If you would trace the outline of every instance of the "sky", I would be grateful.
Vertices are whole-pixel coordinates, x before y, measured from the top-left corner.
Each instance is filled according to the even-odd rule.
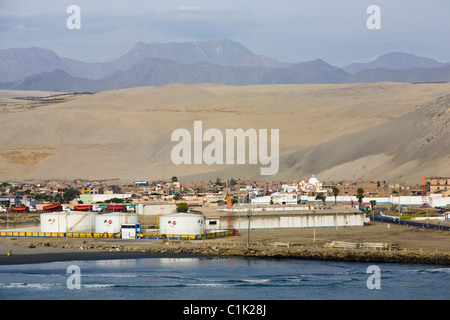
[[[88,62],[105,62],[114,60],[133,48],[139,42],[185,42],[227,38],[240,43],[256,54],[260,54],[280,61],[293,63],[321,59],[340,68],[352,62],[368,62],[385,53],[396,51],[434,58],[442,62],[450,62],[450,0],[309,0],[238,0],[126,0],[0,0],[0,49],[38,47],[50,49],[60,56]],[[80,29],[68,29],[66,22],[71,15],[66,12],[69,5],[77,5],[80,9]],[[366,11],[371,4],[380,7],[380,29],[369,29],[366,22],[373,15]]]

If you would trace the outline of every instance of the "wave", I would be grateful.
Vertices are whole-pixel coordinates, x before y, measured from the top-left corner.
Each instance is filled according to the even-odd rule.
[[[64,289],[67,287],[64,285],[53,283],[10,283],[8,284],[0,284],[0,289],[18,289],[39,290],[47,290]]]

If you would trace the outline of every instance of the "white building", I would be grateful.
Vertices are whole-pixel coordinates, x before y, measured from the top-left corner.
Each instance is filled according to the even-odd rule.
[[[167,214],[176,213],[176,204],[162,203],[139,203],[137,204],[136,205],[136,213],[140,215],[154,215],[154,216],[163,214]]]
[[[311,178],[306,183],[303,179],[299,184],[299,189],[303,192],[308,193],[313,192],[318,193],[322,193],[327,192],[327,189],[323,189],[323,186],[317,178],[313,174]]]
[[[277,192],[269,196],[256,197],[252,199],[251,200],[252,205],[265,204],[271,204],[271,200],[273,204],[290,205],[296,205],[300,199],[300,195],[296,193]]]
[[[250,228],[253,229],[292,228],[336,227],[353,226],[364,226],[364,213],[356,209],[340,207],[338,210],[334,209],[326,210],[288,210],[266,211],[252,211],[250,215]],[[209,231],[228,229],[228,215],[223,214],[219,216],[206,216],[206,230]],[[246,230],[249,226],[249,221],[248,212],[244,211],[237,211],[233,213],[233,228]]]

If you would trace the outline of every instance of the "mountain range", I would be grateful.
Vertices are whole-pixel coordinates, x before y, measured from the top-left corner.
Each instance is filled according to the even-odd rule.
[[[0,89],[21,90],[39,90],[65,92],[91,91],[95,92],[142,86],[158,86],[173,83],[195,84],[204,83],[213,83],[229,85],[292,84],[314,83],[321,84],[384,82],[450,82],[450,63],[443,63],[430,58],[418,57],[411,54],[396,52],[385,54],[370,62],[364,63],[353,63],[341,68],[331,65],[320,59],[297,63],[285,63],[260,55],[255,54],[241,44],[228,39],[180,43],[139,43],[127,53],[113,61],[102,63],[88,63],[68,58],[60,57],[51,50],[40,48],[19,48],[0,50]]]

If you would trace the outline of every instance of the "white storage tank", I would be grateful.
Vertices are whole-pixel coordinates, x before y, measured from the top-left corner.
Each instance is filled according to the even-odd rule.
[[[137,214],[132,214],[120,212],[113,212],[115,213],[103,214],[98,215],[95,219],[95,233],[120,233],[122,224],[139,224],[139,219]]]
[[[205,218],[202,214],[180,213],[174,213],[160,216],[159,221],[160,230],[159,231],[160,234],[173,235],[200,235],[205,233]]]
[[[95,218],[98,214],[94,212],[80,212],[72,211],[70,212],[60,212],[44,213],[40,215],[40,231],[43,232],[92,232],[95,227]]]

